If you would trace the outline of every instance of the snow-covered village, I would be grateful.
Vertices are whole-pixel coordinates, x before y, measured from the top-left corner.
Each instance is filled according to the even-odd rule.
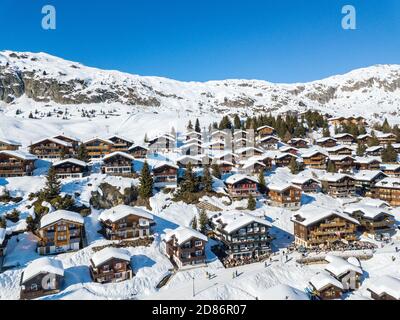
[[[143,12],[125,3],[110,16],[111,8],[99,2],[89,28],[69,24],[69,20],[83,21],[79,13],[70,14],[69,2],[42,7],[42,27],[35,30],[28,15],[4,38],[0,53],[0,300],[119,300],[158,302],[154,315],[163,313],[161,301],[189,303],[206,300],[215,302],[265,300],[400,300],[400,63],[389,56],[388,37],[368,29],[368,35],[377,38],[372,46],[355,36],[367,32],[354,26],[352,6],[332,8],[331,2],[322,5],[328,13],[314,14],[295,3],[287,25],[277,28],[268,12],[286,12],[283,3],[259,2],[260,9],[213,5],[218,22],[213,20],[211,14],[189,4],[159,4],[159,9],[142,2]],[[363,1],[361,23],[367,29],[366,15],[379,9]],[[133,17],[129,10],[152,16],[151,23],[142,15]],[[9,19],[0,13],[0,25]],[[240,20],[244,30],[236,27]],[[13,6],[7,3],[5,13]]]

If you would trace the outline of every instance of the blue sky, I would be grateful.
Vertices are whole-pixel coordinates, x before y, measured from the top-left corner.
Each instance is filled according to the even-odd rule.
[[[137,74],[163,76],[180,80],[200,81],[233,78],[262,79],[275,82],[300,82],[313,80],[375,64],[400,63],[400,0],[263,0],[230,1],[222,0],[120,0],[106,1],[62,0],[1,0],[0,13],[0,27],[1,33],[0,50],[45,52],[88,65],[106,69],[115,69]],[[357,11],[357,30],[342,30],[341,25],[341,7],[346,4],[354,5]],[[47,4],[53,4],[57,11],[57,29],[48,31],[41,28],[41,7]]]

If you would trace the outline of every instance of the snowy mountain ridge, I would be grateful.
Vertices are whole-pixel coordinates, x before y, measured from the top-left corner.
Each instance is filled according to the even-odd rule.
[[[40,106],[41,104],[62,105],[81,105],[117,103],[141,109],[148,107],[174,111],[189,109],[193,116],[204,114],[224,114],[229,113],[250,114],[261,112],[283,113],[290,110],[302,112],[310,108],[337,116],[361,115],[370,119],[392,118],[392,122],[397,122],[400,103],[400,65],[377,65],[352,71],[346,74],[307,83],[285,84],[276,84],[261,80],[230,80],[199,82],[183,82],[159,77],[139,76],[116,71],[107,71],[89,67],[43,53],[0,51],[0,108],[4,109],[11,105],[16,105],[22,108],[28,99]]]

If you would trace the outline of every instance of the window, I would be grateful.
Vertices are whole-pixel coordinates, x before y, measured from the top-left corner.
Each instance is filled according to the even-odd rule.
[[[196,250],[195,253],[196,256],[202,256],[203,255],[203,251],[201,250]]]
[[[116,269],[121,269],[122,267],[122,263],[116,263],[115,266]]]
[[[105,272],[109,271],[109,265],[104,265],[103,267],[103,271],[105,271]]]
[[[195,241],[195,246],[197,247],[202,245],[202,241],[198,240]]]
[[[38,289],[38,287],[36,283],[32,283],[31,286],[31,290],[33,291],[37,291]]]

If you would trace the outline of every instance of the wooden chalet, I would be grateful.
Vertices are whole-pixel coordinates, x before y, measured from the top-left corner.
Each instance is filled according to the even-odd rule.
[[[155,138],[149,141],[148,144],[149,149],[156,152],[160,151],[163,152],[168,152],[172,150],[176,147],[176,142],[175,138],[168,134],[163,135]]]
[[[334,256],[329,254],[325,258],[326,261],[329,262],[325,269],[329,274],[340,282],[343,286],[343,291],[346,292],[352,291],[357,289],[360,287],[363,274],[359,261],[355,257],[346,260],[338,256]]]
[[[232,198],[243,198],[248,197],[251,195],[255,197],[259,196],[258,185],[258,181],[254,178],[246,175],[240,174],[234,174],[226,179],[225,183],[227,187],[228,192]]]
[[[374,187],[376,183],[382,180],[388,176],[382,172],[378,170],[363,170],[358,172],[354,175],[355,181],[356,193],[361,196],[368,197],[372,197],[373,186]]]
[[[302,138],[293,138],[289,140],[288,143],[291,147],[298,148],[308,148],[309,146],[309,144],[307,140]]]
[[[397,138],[395,134],[391,133],[381,133],[383,134],[379,134],[376,136],[378,140],[380,145],[384,147],[386,147],[390,144],[394,145],[397,141]]]
[[[152,170],[153,176],[154,187],[157,188],[162,188],[166,187],[171,188],[176,188],[177,186],[177,177],[178,169],[179,167],[174,164],[165,162],[161,162],[154,166]]]
[[[400,164],[381,164],[379,167],[380,170],[388,176],[390,177],[399,178],[400,176]]]
[[[135,158],[142,159],[147,157],[147,154],[149,150],[150,149],[144,146],[137,145],[133,145],[128,149],[128,153],[132,155]]]
[[[360,231],[365,232],[372,235],[385,233],[389,234],[393,234],[395,230],[395,225],[396,221],[393,215],[389,213],[387,209],[372,206],[363,204],[351,204],[345,208],[344,212],[348,214],[359,221],[360,224],[359,229]]]
[[[337,146],[329,148],[326,148],[328,155],[346,155],[350,156],[352,155],[354,151],[350,146],[344,145],[337,145]]]
[[[189,164],[190,163],[193,168],[201,168],[203,165],[203,159],[202,157],[192,156],[188,156],[184,155],[186,156],[182,156],[176,159],[176,162],[179,168],[186,168]]]
[[[389,275],[383,275],[385,276],[378,277],[370,280],[370,283],[367,289],[370,293],[373,300],[400,300],[400,279],[394,277]]]
[[[396,153],[400,154],[400,143],[395,143],[393,144],[392,145],[392,146],[394,149]]]
[[[302,154],[301,157],[303,159],[303,163],[305,167],[315,169],[319,169],[323,170],[326,169],[328,155],[321,151],[316,150],[312,150],[312,151]]]
[[[75,150],[73,144],[69,142],[55,138],[46,138],[39,141],[32,143],[29,147],[30,153],[34,155],[39,159],[58,160],[71,157],[75,154]]]
[[[274,136],[266,136],[258,140],[257,145],[262,148],[266,150],[271,150],[278,149],[278,145],[280,141],[279,138],[278,138]]]
[[[338,143],[336,139],[331,137],[322,137],[324,138],[317,139],[316,142],[317,145],[324,148],[328,148],[335,147]]]
[[[368,144],[370,143],[372,139],[372,135],[368,134],[364,134],[357,136],[357,138],[356,138],[358,143],[366,145],[370,145]]]
[[[291,182],[294,185],[302,189],[303,192],[308,193],[316,193],[320,191],[321,187],[319,181],[313,178],[309,177],[296,176]]]
[[[275,133],[275,129],[273,127],[266,125],[259,127],[256,129],[256,133],[259,138],[261,138],[272,135]]]
[[[268,221],[243,212],[234,210],[235,211],[226,211],[213,216],[210,223],[215,236],[221,243],[223,249],[226,256],[232,259],[249,258],[255,258],[267,254],[271,252],[271,243],[273,238],[269,233],[271,225]]]
[[[354,162],[356,171],[357,170],[380,170],[380,166],[381,162],[380,158],[368,157],[355,157],[355,162]]]
[[[290,146],[284,146],[280,148],[279,151],[285,153],[289,153],[297,156],[299,154],[300,150],[294,147]]]
[[[133,141],[129,139],[116,135],[112,135],[114,136],[110,136],[107,140],[109,140],[113,142],[113,144],[111,148],[111,152],[115,152],[117,151],[129,153],[129,148],[133,145]]]
[[[342,133],[334,135],[334,139],[340,144],[345,145],[351,145],[357,142],[356,141],[356,140],[353,135],[352,135],[348,133]]]
[[[319,179],[321,183],[322,191],[328,194],[333,197],[338,198],[349,197],[355,195],[355,179],[349,175],[337,173],[328,173]]]
[[[85,147],[87,151],[88,156],[92,159],[100,159],[104,157],[106,155],[112,152],[111,150],[112,150],[114,144],[111,140],[99,138],[93,138],[82,142]]]
[[[274,206],[281,207],[293,210],[300,208],[301,204],[302,189],[300,187],[290,184],[269,184],[267,187],[268,191],[269,203]]]
[[[274,160],[275,166],[278,167],[289,167],[290,163],[292,160],[293,159],[297,160],[298,158],[298,157],[290,153],[280,153],[276,155],[275,154]]]
[[[186,144],[183,145],[179,148],[182,155],[188,155],[195,156],[203,153],[203,149],[202,144],[197,142],[192,142],[194,143]]]
[[[357,227],[359,226],[359,222],[355,219],[344,213],[337,211],[333,211],[321,209],[316,210],[312,208],[311,209],[300,211],[291,218],[294,225],[295,244],[306,248],[324,246],[329,247],[338,242],[345,241],[353,241],[357,240]]]
[[[179,226],[177,229],[167,232],[164,239],[165,249],[166,254],[175,265],[179,268],[190,266],[203,265],[206,261],[205,246],[208,240],[206,236],[195,230],[187,227]]]
[[[84,218],[78,213],[65,210],[59,210],[46,214],[41,218],[38,232],[39,238],[37,252],[42,255],[61,253],[63,252],[79,250],[83,247],[85,231],[84,230]]]
[[[226,174],[230,174],[235,165],[231,162],[223,160],[216,160],[215,162],[218,166],[221,174],[223,175]]]
[[[77,159],[71,158],[59,161],[53,164],[53,167],[55,170],[57,177],[61,179],[72,178],[81,178],[87,176],[90,172],[89,165],[85,162]]]
[[[257,156],[261,156],[263,153],[263,151],[257,148],[251,147],[244,147],[246,148],[242,148],[235,150],[235,154],[238,155],[240,161],[241,160],[246,160],[252,157]]]
[[[111,153],[104,156],[102,165],[101,169],[103,174],[106,174],[116,176],[121,176],[128,177],[132,176],[134,172],[133,165],[134,157],[126,152],[116,151]]]
[[[107,247],[98,251],[93,254],[90,260],[90,273],[92,278],[94,282],[101,283],[115,283],[130,279],[133,277],[133,273],[130,262],[131,256],[128,250],[120,248]]]
[[[350,116],[352,117],[337,117],[328,119],[328,123],[333,126],[337,126],[338,127],[344,125],[354,124],[359,126],[363,126],[367,124],[366,119],[360,116],[356,117]]]
[[[64,141],[71,144],[74,150],[76,150],[78,148],[79,144],[80,143],[78,139],[73,137],[67,136],[63,134],[61,134],[53,137],[54,139],[58,139],[59,140]]]
[[[365,152],[366,156],[381,156],[385,148],[382,146],[371,146],[373,147],[368,147]]]
[[[331,155],[330,157],[329,155],[329,160],[333,163],[335,167],[338,172],[345,172],[349,173],[350,172],[355,168],[355,163],[354,165],[355,160],[352,156],[344,155]]]
[[[62,262],[56,259],[51,259],[47,257],[42,257],[31,262],[24,270],[21,276],[20,285],[21,288],[20,293],[20,299],[23,300],[35,299],[41,297],[54,294],[60,292],[64,277],[64,270]]]
[[[344,289],[342,283],[329,274],[325,272],[321,272],[310,279],[309,284],[311,286],[312,294],[321,300],[327,300],[338,299],[342,296]]]
[[[133,238],[150,236],[151,232],[150,226],[153,222],[153,217],[151,213],[142,209],[125,205],[118,205],[118,206],[105,210],[100,214],[99,219],[102,225],[105,237],[110,240],[117,240]]]
[[[19,150],[13,151],[15,150],[4,150],[0,152],[0,177],[10,177],[31,176],[35,168],[35,162],[37,158],[33,155]]]
[[[14,151],[18,150],[21,146],[22,145],[18,142],[14,141],[8,139],[0,138],[0,151],[8,150],[10,151]]]
[[[392,206],[400,206],[400,179],[396,178],[388,177],[376,183],[372,190],[373,198],[377,198],[384,201],[388,203]]]

